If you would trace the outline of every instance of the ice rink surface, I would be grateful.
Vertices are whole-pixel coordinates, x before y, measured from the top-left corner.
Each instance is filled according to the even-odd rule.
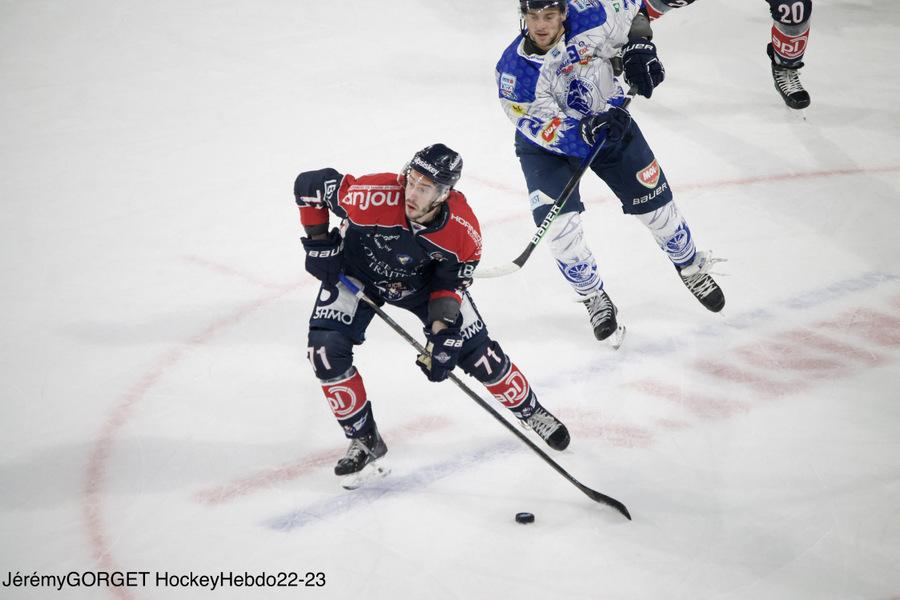
[[[3,331],[0,421],[0,586],[10,577],[108,571],[152,572],[147,587],[0,587],[0,598],[468,598],[890,600],[900,598],[900,155],[899,6],[885,0],[816,1],[803,81],[814,99],[803,120],[776,96],[764,50],[771,19],[762,0],[702,0],[654,25],[667,79],[650,100],[637,99],[631,107],[667,175],[699,246],[729,259],[720,269],[728,306],[716,316],[692,299],[648,233],[594,176],[582,183],[588,237],[629,334],[618,353],[598,344],[544,247],[518,275],[477,282],[472,291],[490,330],[528,376],[543,402],[570,426],[574,442],[557,460],[579,480],[628,504],[633,522],[583,496],[450,383],[430,384],[413,365],[414,351],[377,319],[356,358],[389,450],[392,475],[370,489],[344,492],[330,470],[346,445],[306,359],[306,325],[317,285],[305,272],[291,184],[298,171],[329,166],[354,174],[397,170],[421,147],[440,140],[465,156],[461,188],[481,220],[487,266],[513,259],[533,232],[523,180],[512,147],[513,129],[496,100],[493,64],[518,31],[514,1],[320,2],[0,1],[0,223]],[[324,572],[325,587],[206,589],[155,585],[154,576],[224,573]],[[532,526],[513,522],[519,510],[537,514]],[[410,331],[420,331],[413,317],[390,311]]]

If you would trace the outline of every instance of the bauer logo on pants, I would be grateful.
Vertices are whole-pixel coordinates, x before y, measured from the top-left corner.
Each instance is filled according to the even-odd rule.
[[[655,158],[648,166],[636,173],[637,180],[644,186],[651,189],[655,188],[659,182],[660,174],[660,169]]]

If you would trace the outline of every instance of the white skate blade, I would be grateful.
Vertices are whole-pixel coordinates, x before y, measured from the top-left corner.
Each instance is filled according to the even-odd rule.
[[[607,345],[613,350],[618,350],[623,343],[626,332],[626,328],[623,324],[619,324],[615,332],[602,342]]]
[[[385,477],[391,473],[391,468],[380,460],[376,460],[368,464],[359,472],[350,474],[344,477],[341,482],[341,487],[347,490],[353,490]]]

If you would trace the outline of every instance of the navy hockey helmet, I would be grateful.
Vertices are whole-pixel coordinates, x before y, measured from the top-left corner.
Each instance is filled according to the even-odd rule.
[[[409,169],[413,169],[426,176],[436,183],[448,189],[454,187],[460,178],[463,164],[462,157],[456,152],[441,143],[436,143],[416,152],[404,172],[408,173]]]
[[[566,12],[567,4],[566,0],[519,0],[520,10],[521,14],[525,14],[530,10],[542,10],[548,8],[558,8],[562,12]]]

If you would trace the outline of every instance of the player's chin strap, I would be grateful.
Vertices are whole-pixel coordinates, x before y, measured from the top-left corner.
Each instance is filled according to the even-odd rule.
[[[452,371],[448,377],[468,396],[517,437],[568,481],[574,485],[592,500],[613,507],[630,521],[631,517],[625,505],[616,499],[596,491],[584,485],[578,481],[513,425],[504,418],[490,405],[455,375]],[[365,294],[359,286],[342,274],[340,278],[340,283],[359,299],[369,305],[382,320],[421,354],[426,352],[425,348],[379,306]]]

